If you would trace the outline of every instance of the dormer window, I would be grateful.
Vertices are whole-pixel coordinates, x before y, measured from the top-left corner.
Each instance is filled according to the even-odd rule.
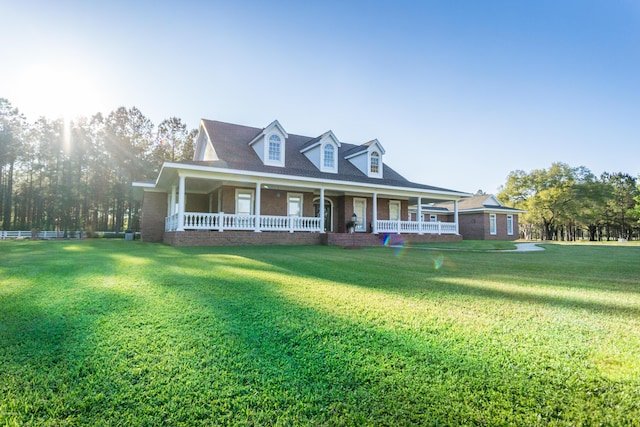
[[[269,138],[268,153],[268,157],[269,161],[277,162],[281,162],[281,138],[277,135],[271,135]]]
[[[378,175],[380,172],[380,156],[378,152],[375,151],[370,154],[370,174],[373,175]]]
[[[330,169],[334,169],[335,167],[335,150],[333,145],[328,143],[324,145],[323,163],[324,167],[325,168]]]
[[[336,174],[338,173],[338,151],[341,145],[339,141],[332,131],[328,131],[320,136],[307,141],[300,150],[313,165],[321,172]]]
[[[276,120],[260,132],[247,144],[253,148],[256,154],[264,164],[268,166],[285,167],[286,146],[286,142],[288,135],[277,120]]]
[[[348,151],[344,158],[350,162],[364,174],[370,178],[383,178],[383,161],[382,157],[385,153],[384,149],[377,139],[376,139],[351,149]]]

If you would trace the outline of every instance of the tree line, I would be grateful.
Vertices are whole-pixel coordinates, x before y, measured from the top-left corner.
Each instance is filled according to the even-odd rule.
[[[188,129],[181,119],[174,117],[162,121],[157,127],[138,109],[121,107],[105,115],[100,113],[68,122],[61,119],[52,120],[42,117],[31,123],[6,99],[0,98],[0,229],[4,230],[121,231],[126,228],[140,230],[140,202],[133,197],[132,181],[154,180],[163,161],[193,160],[197,129]],[[526,172],[519,170],[510,173],[498,196],[505,205],[526,210],[519,218],[521,232],[524,238],[554,240],[639,238],[640,192],[637,179],[626,173],[607,173],[597,176],[583,166],[575,168],[563,163],[555,163],[549,168]]]
[[[598,177],[585,167],[572,167],[563,163],[553,163],[549,168],[534,170],[528,173],[518,170],[510,173],[498,196],[505,205],[527,210],[527,213],[519,216],[521,233],[526,239],[560,240],[572,241],[579,239],[594,241],[617,239],[637,239],[640,234],[640,191],[637,178],[624,172],[611,173],[605,172]]]
[[[192,160],[195,146],[196,129],[188,129],[181,119],[174,117],[162,121],[157,127],[138,109],[121,107],[105,115],[99,113],[89,117],[80,117],[72,121],[40,117],[33,123],[27,122],[25,116],[6,99],[0,97],[0,230],[57,230],[67,232],[80,231],[121,231],[127,228],[138,230],[140,219],[140,202],[133,197],[132,181],[154,180],[163,161]]]

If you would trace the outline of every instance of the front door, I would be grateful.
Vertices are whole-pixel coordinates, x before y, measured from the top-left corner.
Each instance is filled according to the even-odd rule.
[[[325,232],[333,232],[333,220],[332,222],[333,215],[331,202],[325,198],[324,215],[325,215],[324,222]],[[314,202],[314,214],[316,218],[320,216],[320,199],[315,199]]]

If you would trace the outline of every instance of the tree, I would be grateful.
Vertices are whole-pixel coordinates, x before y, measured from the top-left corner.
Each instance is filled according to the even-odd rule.
[[[6,98],[0,98],[0,206],[2,214],[2,229],[7,230],[11,229],[12,213],[12,203],[15,165],[22,151],[23,139],[23,135],[26,128],[26,120],[17,108],[12,107],[11,103]]]
[[[111,192],[113,199],[113,219],[112,228],[120,232],[125,227],[137,229],[139,218],[139,203],[135,201],[133,195],[132,182],[139,180],[149,179],[153,177],[154,169],[151,155],[152,151],[152,135],[153,125],[151,121],[143,115],[141,111],[134,107],[128,109],[121,107],[108,115],[105,121],[105,147],[109,157],[108,161],[116,172],[116,180],[112,183]]]
[[[606,205],[610,223],[616,235],[621,238],[627,239],[631,239],[632,229],[632,224],[636,222],[638,218],[635,212],[636,201],[635,198],[639,195],[638,190],[638,184],[635,178],[625,173],[610,173],[604,172],[601,177],[602,181],[609,185],[611,192],[609,199]]]
[[[573,186],[576,180],[576,171],[564,163],[553,163],[549,169],[538,169],[527,174],[521,170],[513,172],[508,176],[506,185],[502,187],[498,197],[515,207],[526,209],[528,213],[523,216],[524,223],[528,222],[541,228],[541,238],[549,240],[558,238],[558,226],[572,217],[572,211],[574,207],[575,197]]]
[[[157,133],[156,144],[153,150],[152,158],[159,168],[164,161],[188,161],[193,159],[195,147],[195,137],[197,134],[197,130],[188,131],[186,124],[183,123],[181,119],[174,117],[162,121],[158,127]]]

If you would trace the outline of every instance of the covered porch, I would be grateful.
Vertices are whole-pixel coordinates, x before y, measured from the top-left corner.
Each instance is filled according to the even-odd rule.
[[[167,196],[167,215],[164,220],[164,231],[205,230],[222,232],[228,231],[281,232],[348,232],[351,224],[355,233],[389,234],[459,234],[458,221],[457,199],[453,199],[454,207],[453,221],[425,221],[422,215],[410,215],[414,206],[420,212],[423,204],[444,199],[405,191],[392,193],[379,189],[370,192],[353,186],[320,185],[314,186],[262,180],[256,182],[203,179],[180,174]],[[194,199],[193,203],[187,203],[188,198]]]
[[[283,241],[306,242],[313,240],[315,245],[338,240],[321,236],[348,234],[352,224],[355,236],[362,236],[363,241],[378,241],[386,235],[430,236],[429,241],[438,236],[459,236],[457,205],[461,193],[430,191],[417,188],[311,179],[303,177],[283,178],[277,175],[214,171],[210,168],[182,164],[176,167],[165,168],[156,183],[137,183],[143,197],[142,240],[186,243],[190,241],[212,240],[229,241],[234,234],[242,241],[271,243],[275,234],[282,237]],[[454,214],[442,222],[412,214],[416,207],[421,212],[421,206],[438,201],[453,201],[456,208]],[[254,233],[255,238],[249,238],[247,233]]]

